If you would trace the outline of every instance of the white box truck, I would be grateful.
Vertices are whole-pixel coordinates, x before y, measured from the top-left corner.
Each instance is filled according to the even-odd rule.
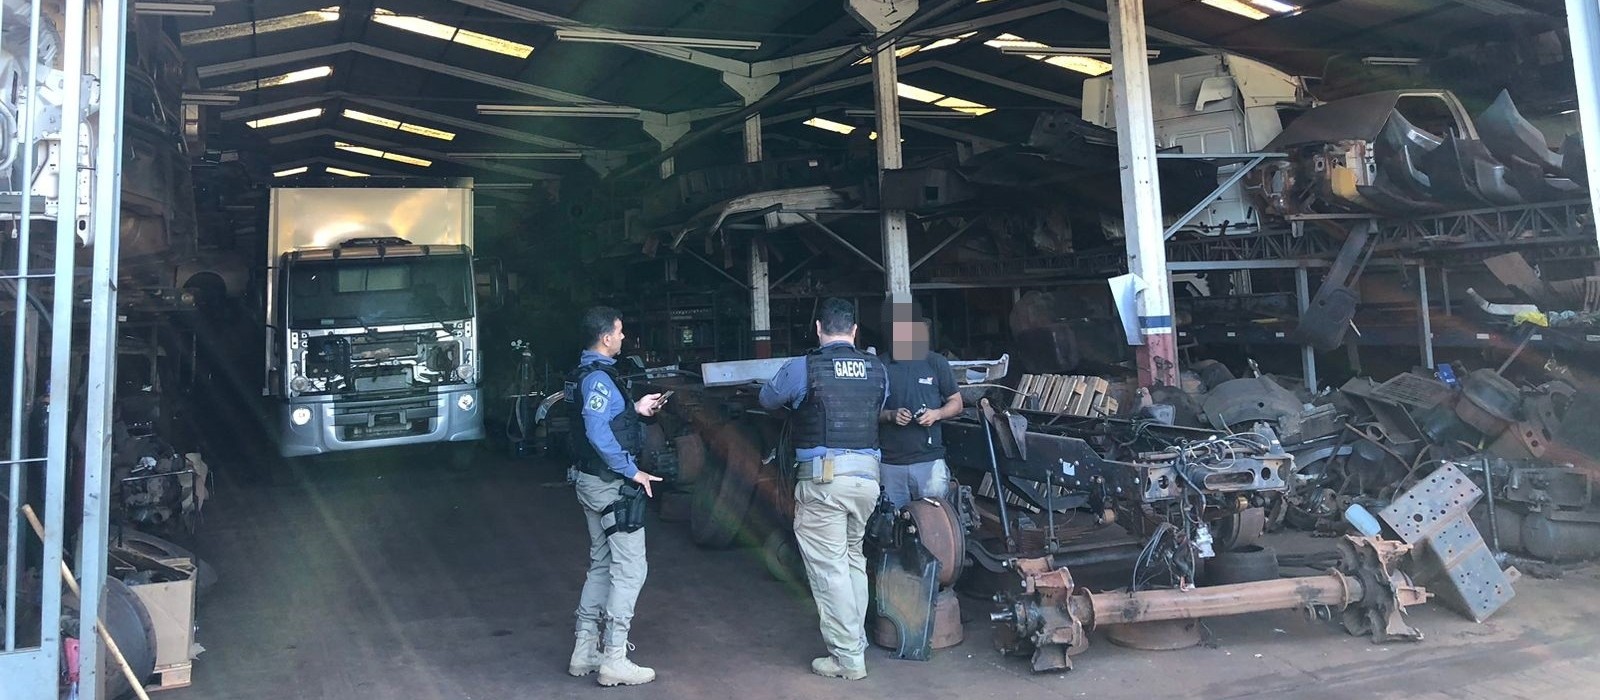
[[[271,191],[266,279],[267,341],[266,394],[274,399],[278,413],[280,453],[286,457],[301,457],[368,448],[477,440],[485,436],[478,385],[480,373],[473,258],[473,194],[470,180],[429,181],[369,178],[355,186],[275,188]]]

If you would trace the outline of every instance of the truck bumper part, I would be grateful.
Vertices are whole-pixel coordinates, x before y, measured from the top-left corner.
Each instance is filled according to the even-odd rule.
[[[304,457],[349,450],[433,443],[479,440],[485,436],[479,389],[470,388],[423,396],[376,400],[290,401],[279,405],[280,452],[283,457]]]

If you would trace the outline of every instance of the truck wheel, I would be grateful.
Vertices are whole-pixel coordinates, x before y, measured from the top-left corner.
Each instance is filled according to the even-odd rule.
[[[763,545],[763,560],[769,574],[780,583],[791,584],[808,585],[803,561],[796,543],[790,533],[782,530],[775,530],[769,534]]]

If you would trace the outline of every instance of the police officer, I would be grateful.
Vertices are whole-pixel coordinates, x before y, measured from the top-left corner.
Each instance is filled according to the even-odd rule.
[[[887,304],[885,318],[891,332],[891,355],[887,364],[889,398],[880,419],[884,424],[880,431],[883,454],[881,477],[885,495],[896,510],[917,499],[946,497],[950,480],[940,422],[959,416],[963,409],[963,402],[948,360],[929,349],[930,326],[913,301],[903,300]]]
[[[570,377],[569,398],[581,404],[583,439],[574,441],[577,497],[585,513],[591,543],[590,564],[577,611],[576,641],[568,673],[580,677],[598,670],[600,686],[639,685],[655,680],[653,669],[638,666],[627,658],[628,636],[635,604],[647,574],[645,530],[618,531],[614,510],[625,483],[636,484],[652,497],[651,484],[662,479],[639,470],[635,460],[643,445],[643,426],[639,417],[653,417],[664,403],[662,394],[650,394],[633,401],[618,380],[615,365],[624,337],[619,312],[609,307],[596,307],[584,312],[580,329],[588,346]],[[605,625],[602,654],[601,624]]]
[[[822,302],[816,324],[820,347],[804,357],[790,360],[760,392],[760,403],[770,411],[785,406],[791,408],[798,475],[794,528],[819,614],[821,630],[830,655],[812,660],[812,671],[818,675],[855,680],[865,678],[865,619],[868,609],[866,561],[862,549],[866,525],[879,497],[878,417],[887,395],[886,370],[877,358],[854,347],[857,325],[852,303],[832,297]]]

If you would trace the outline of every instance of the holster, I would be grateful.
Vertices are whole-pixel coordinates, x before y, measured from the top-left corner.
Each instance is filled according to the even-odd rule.
[[[619,489],[618,499],[601,512],[602,516],[609,514],[613,515],[614,525],[605,529],[604,534],[607,538],[619,532],[624,533],[634,532],[644,527],[647,496],[643,488],[635,483],[629,482],[622,485]]]

